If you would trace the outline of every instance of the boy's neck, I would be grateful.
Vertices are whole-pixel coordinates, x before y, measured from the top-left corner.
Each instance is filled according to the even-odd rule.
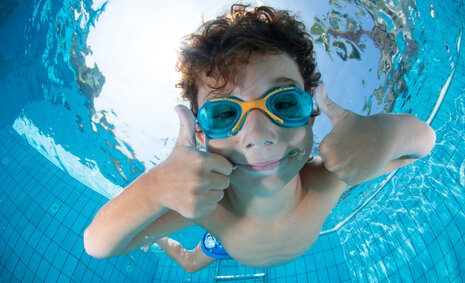
[[[239,189],[232,186],[226,192],[228,196],[231,207],[235,213],[235,214],[252,219],[261,223],[276,221],[280,219],[288,219],[293,213],[302,192],[300,174],[297,174],[294,178],[289,181],[282,189],[274,194],[268,195],[258,195],[252,194],[248,191]]]

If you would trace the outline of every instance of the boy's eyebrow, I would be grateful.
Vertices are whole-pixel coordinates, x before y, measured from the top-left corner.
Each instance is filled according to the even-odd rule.
[[[301,84],[290,78],[286,77],[280,77],[273,79],[271,82],[273,86],[293,85],[295,85],[301,88],[303,88]],[[219,98],[231,95],[232,94],[226,95],[222,93],[215,92],[211,92],[206,96],[205,101],[211,100],[209,99]]]
[[[226,97],[227,95],[220,93],[211,92],[209,93],[208,93],[204,100],[204,102],[205,102],[212,99]]]
[[[280,85],[289,84],[295,85],[301,88],[302,88],[301,84],[290,78],[286,77],[279,77],[272,80],[272,84],[276,85]]]

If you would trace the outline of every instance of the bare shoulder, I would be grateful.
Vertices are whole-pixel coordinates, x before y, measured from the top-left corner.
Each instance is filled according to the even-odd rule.
[[[324,162],[321,157],[315,156],[311,161],[307,162],[300,172],[302,182],[302,186],[304,190],[310,190],[323,193],[332,192],[336,193],[340,195],[343,191],[349,187],[346,183],[339,179],[335,174],[331,172],[325,167]]]

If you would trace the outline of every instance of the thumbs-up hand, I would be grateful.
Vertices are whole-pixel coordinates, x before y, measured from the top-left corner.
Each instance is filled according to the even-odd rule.
[[[321,142],[319,148],[320,155],[324,162],[326,168],[330,171],[336,174],[339,179],[350,185],[358,184],[369,179],[386,166],[387,163],[393,159],[394,151],[396,144],[395,138],[396,134],[392,123],[392,119],[388,119],[387,114],[381,114],[370,116],[362,116],[342,108],[327,97],[325,85],[321,85],[317,88],[316,95],[317,106],[330,118],[333,127],[330,133]]]
[[[232,166],[230,162],[222,156],[212,153],[199,151],[196,147],[195,131],[196,125],[194,116],[188,108],[182,105],[174,107],[180,119],[180,130],[177,142],[170,155],[161,163],[152,169],[156,168],[157,174],[153,179],[155,184],[153,186],[156,192],[155,196],[159,198],[162,204],[166,207],[176,211],[188,219],[194,219],[208,215],[215,210],[219,201],[223,198],[224,194],[223,190],[229,187],[230,183],[229,176],[232,172]]]

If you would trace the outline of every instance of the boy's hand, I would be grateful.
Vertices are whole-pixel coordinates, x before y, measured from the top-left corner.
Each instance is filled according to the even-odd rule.
[[[199,151],[196,146],[195,133],[195,118],[191,111],[186,107],[182,105],[178,105],[175,109],[180,119],[180,133],[176,144],[170,155],[160,164],[154,168],[158,167],[156,176],[154,182],[157,187],[155,196],[167,207],[178,212],[187,219],[193,219],[205,216],[209,214],[215,210],[219,201],[223,198],[224,194],[223,190],[229,187],[230,183],[229,176],[232,172],[232,166],[228,160],[222,156],[212,153]]]
[[[328,98],[326,94],[324,85],[320,85],[317,89],[316,94],[316,100],[319,108],[330,118],[333,128],[329,134],[324,138],[319,147],[319,152],[324,162],[326,168],[337,175],[339,179],[350,185],[358,184],[367,180],[381,170],[387,163],[393,159],[394,152],[396,145],[396,133],[391,119],[386,119],[386,114],[367,116],[358,115],[337,105]]]

